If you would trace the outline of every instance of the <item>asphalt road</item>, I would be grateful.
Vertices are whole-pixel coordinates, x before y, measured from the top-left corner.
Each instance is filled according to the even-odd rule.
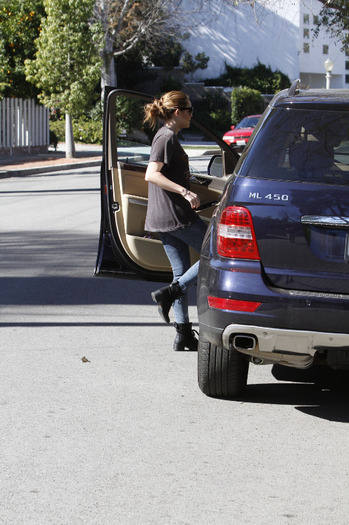
[[[209,399],[197,387],[196,353],[176,353],[172,351],[174,329],[162,323],[148,294],[158,285],[97,278],[93,276],[99,229],[99,175],[95,168],[74,171],[0,180],[0,305],[1,311],[0,424],[0,525],[274,525],[347,525],[349,512],[348,388],[320,388],[313,385],[278,381],[272,376],[270,367],[251,367],[248,389],[244,398],[237,401]],[[192,305],[193,321],[196,315]]]

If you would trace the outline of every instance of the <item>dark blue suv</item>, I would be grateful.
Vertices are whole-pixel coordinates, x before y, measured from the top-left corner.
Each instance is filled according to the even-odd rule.
[[[300,90],[295,82],[291,88],[278,94],[269,105],[224,189],[220,203],[214,213],[202,248],[198,286],[199,345],[198,374],[200,388],[205,394],[215,397],[235,397],[246,387],[249,362],[257,364],[276,364],[303,369],[318,365],[339,369],[349,369],[349,90]]]
[[[197,212],[209,227],[202,249],[197,293],[199,327],[198,374],[200,387],[205,394],[217,397],[235,397],[246,387],[249,363],[283,365],[280,370],[287,371],[291,367],[305,370],[315,364],[337,369],[349,369],[349,91],[323,90],[299,90],[296,82],[290,89],[277,95],[266,109],[241,157],[228,145],[195,119],[195,106],[190,130],[179,138],[189,157],[191,173],[190,187],[200,198],[202,205]],[[159,237],[144,230],[148,188],[144,177],[149,158],[152,132],[143,125],[143,107],[153,96],[108,87],[105,99],[103,155],[101,170],[101,225],[95,275],[168,282],[172,279],[171,268]],[[197,260],[198,254],[192,253],[192,261]]]

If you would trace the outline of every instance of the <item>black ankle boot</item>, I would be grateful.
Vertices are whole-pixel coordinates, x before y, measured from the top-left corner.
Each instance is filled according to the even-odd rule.
[[[169,313],[170,309],[172,305],[175,300],[183,295],[183,292],[180,287],[177,281],[170,285],[162,288],[150,294],[154,302],[158,303],[158,310],[161,316],[166,323],[170,324]]]
[[[192,330],[192,323],[186,323],[180,324],[174,323],[174,328],[175,326],[177,332],[173,346],[174,351],[182,351],[186,349],[186,348],[191,351],[197,351],[198,345],[198,341],[195,335],[197,332],[194,330]]]

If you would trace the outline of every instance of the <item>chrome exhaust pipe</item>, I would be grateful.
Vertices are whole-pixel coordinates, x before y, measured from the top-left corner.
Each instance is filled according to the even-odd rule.
[[[253,336],[245,334],[238,334],[233,337],[232,345],[234,349],[238,351],[255,350],[257,342],[256,338]]]

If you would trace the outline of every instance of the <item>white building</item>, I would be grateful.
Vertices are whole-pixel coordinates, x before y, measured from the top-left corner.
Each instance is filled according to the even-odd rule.
[[[240,4],[237,8],[233,1],[212,0],[216,3],[217,13],[205,22],[196,17],[196,24],[190,31],[191,36],[184,44],[187,50],[194,55],[203,51],[210,58],[208,69],[195,71],[193,81],[217,77],[225,71],[225,63],[237,67],[253,67],[258,61],[289,76],[291,81],[300,78],[303,85],[317,88],[326,87],[324,62],[329,57],[333,63],[331,87],[349,88],[349,59],[341,49],[341,44],[336,42],[322,29],[318,37],[314,39],[314,31],[322,5],[318,0],[270,0],[267,7],[256,1],[254,8],[247,4]]]

